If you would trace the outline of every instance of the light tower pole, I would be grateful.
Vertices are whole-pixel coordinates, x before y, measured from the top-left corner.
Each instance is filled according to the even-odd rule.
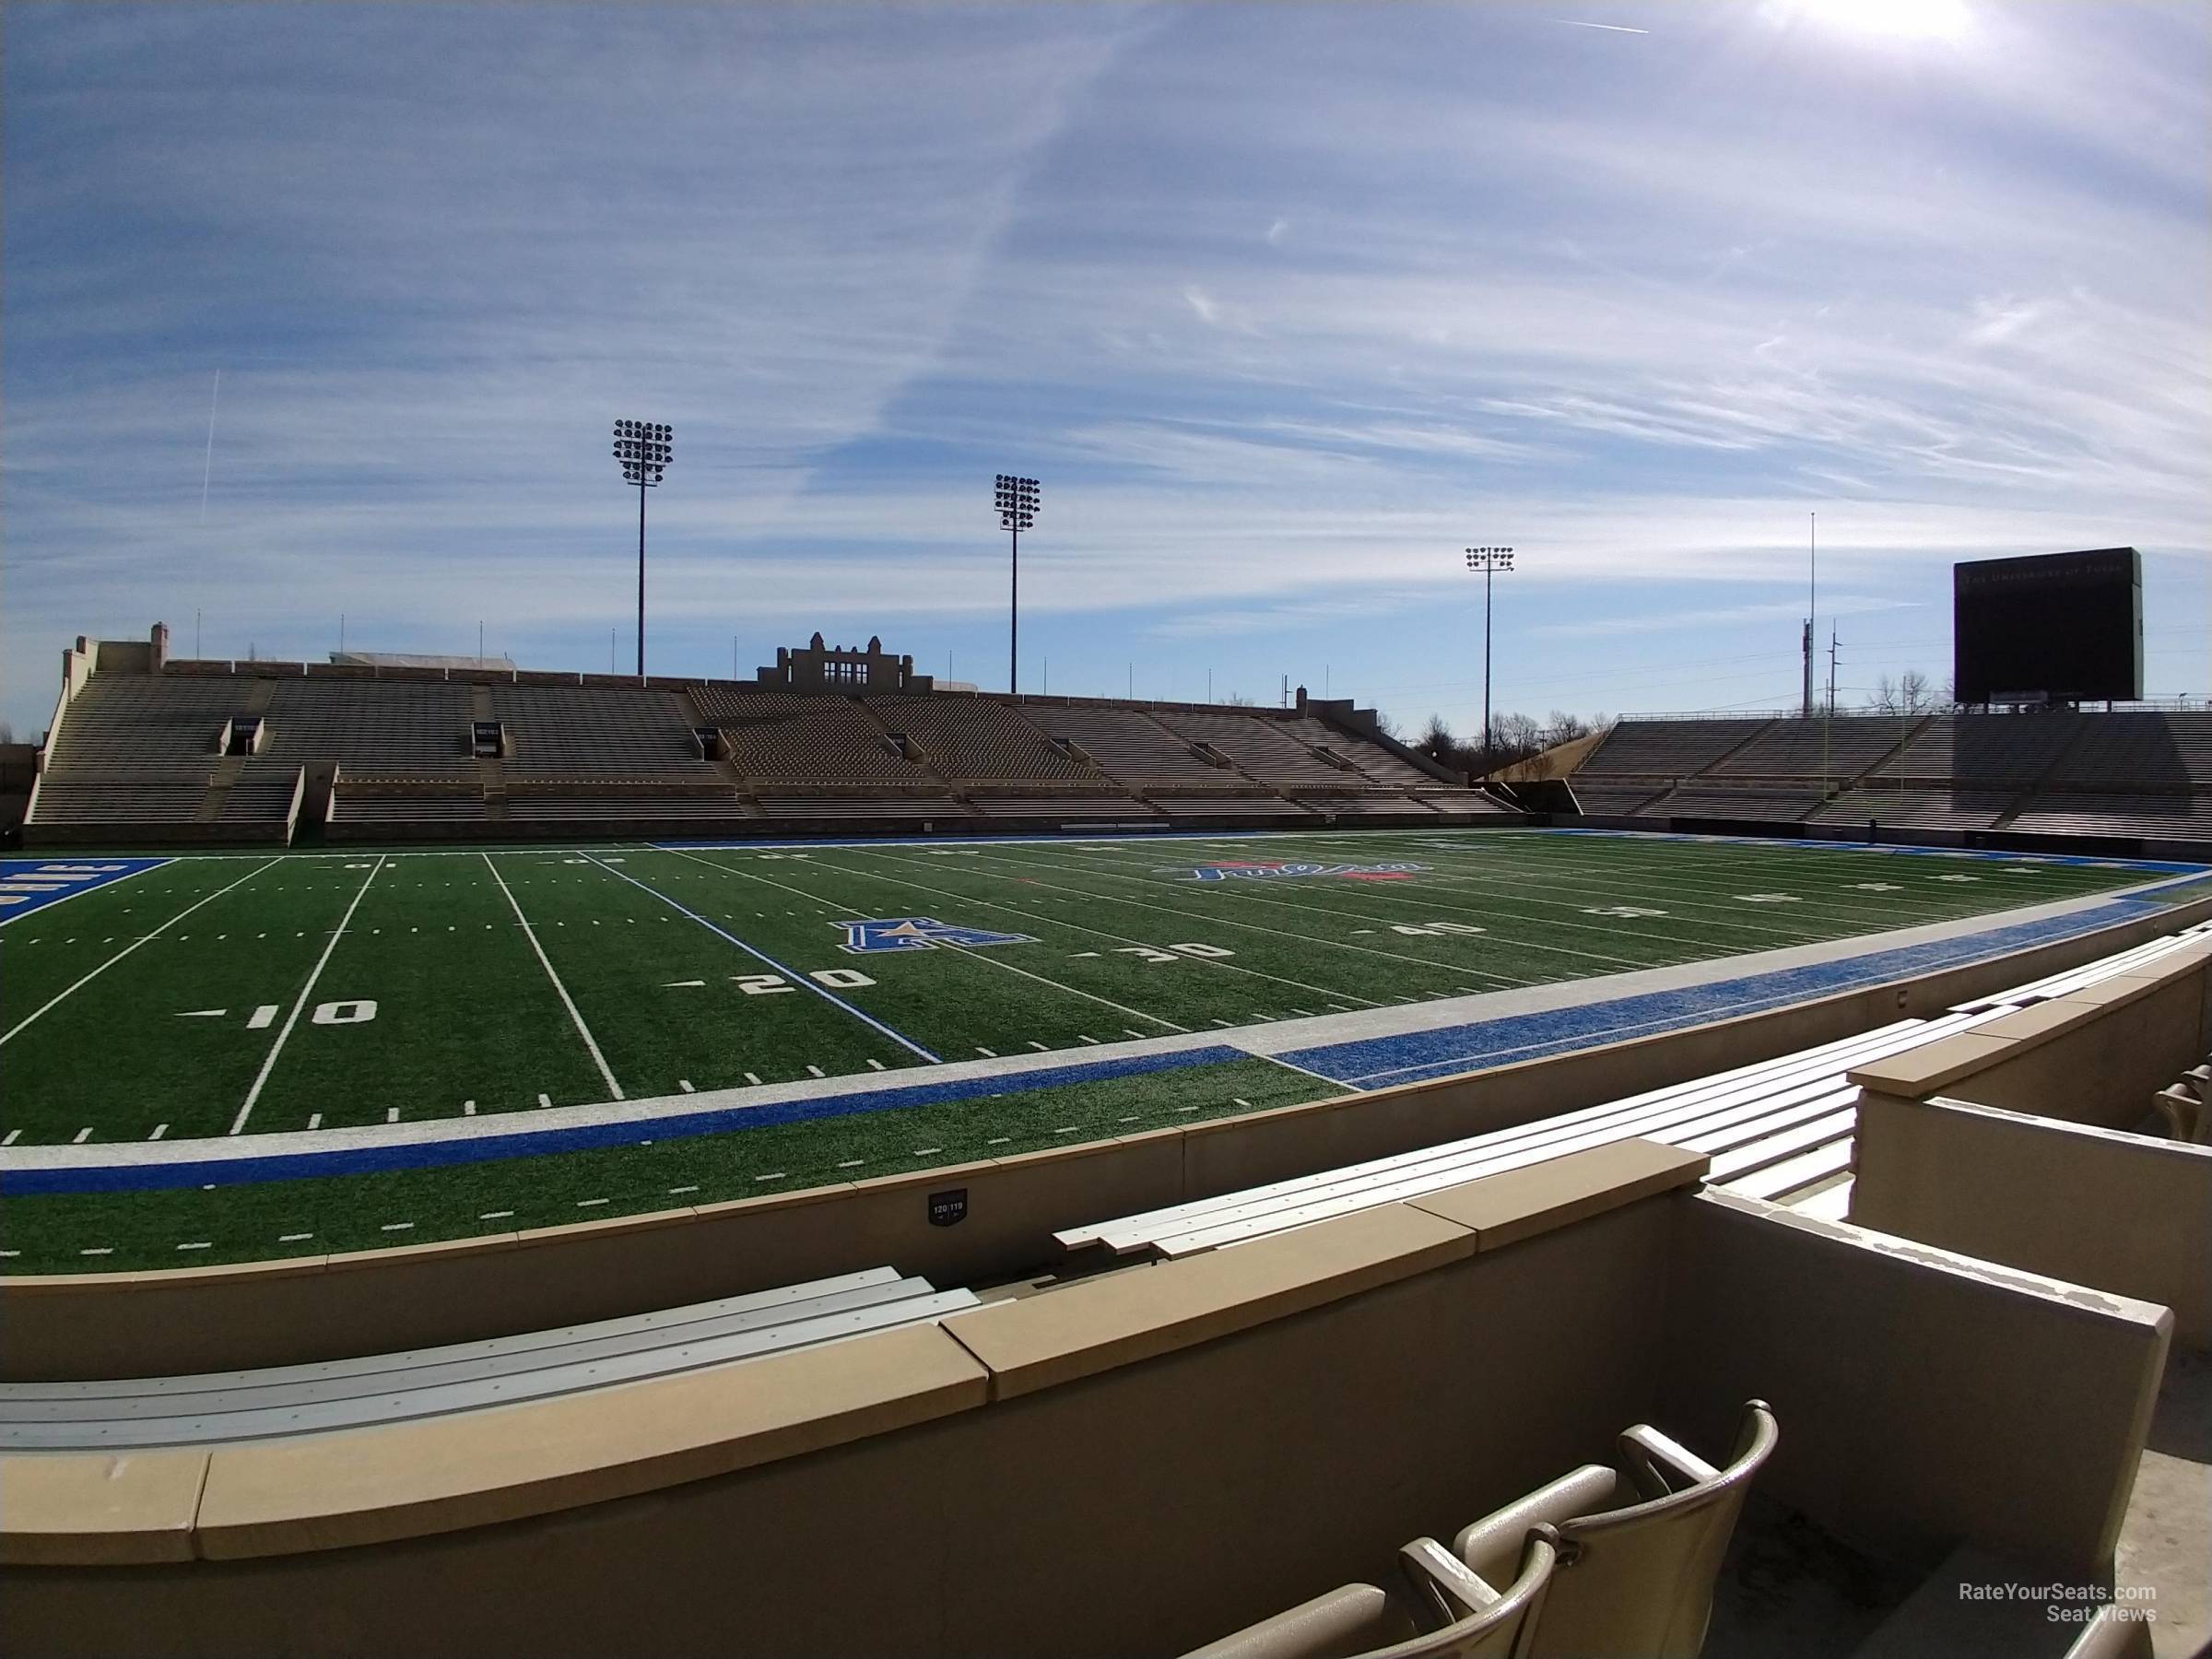
[[[1487,769],[1493,747],[1490,692],[1491,633],[1491,594],[1494,574],[1500,571],[1512,572],[1514,549],[1508,546],[1465,548],[1466,567],[1470,571],[1480,571],[1485,576],[1485,596],[1483,759]]]
[[[1018,694],[1018,536],[1021,531],[1031,527],[1040,504],[1039,480],[1002,474],[996,476],[994,501],[1004,528],[1010,533],[1009,694]]]
[[[658,485],[672,458],[672,427],[619,418],[614,425],[614,455],[622,468],[626,481],[639,486],[639,524],[637,673],[641,680],[645,675],[645,488]]]

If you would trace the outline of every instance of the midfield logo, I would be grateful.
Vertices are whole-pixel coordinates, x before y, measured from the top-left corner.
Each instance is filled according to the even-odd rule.
[[[929,917],[910,917],[891,919],[852,920],[832,924],[845,932],[845,941],[839,948],[850,953],[862,954],[933,948],[939,946],[975,948],[1035,942],[1035,936],[948,924]]]
[[[1371,881],[1398,881],[1429,869],[1426,865],[1410,863],[1363,865],[1301,863],[1267,861],[1215,863],[1189,869],[1172,869],[1160,872],[1196,881],[1218,881],[1233,878],[1276,879],[1326,877]]]

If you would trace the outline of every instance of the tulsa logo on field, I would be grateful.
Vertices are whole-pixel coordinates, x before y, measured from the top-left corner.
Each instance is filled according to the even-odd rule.
[[[1032,935],[955,925],[924,916],[890,919],[853,920],[831,924],[844,931],[846,940],[839,948],[855,954],[926,949],[942,946],[967,948],[976,948],[1036,942]]]
[[[1236,878],[1274,879],[1328,877],[1373,881],[1405,880],[1429,867],[1416,863],[1390,863],[1365,865],[1255,861],[1252,862],[1219,862],[1191,868],[1177,868],[1161,871],[1185,879],[1207,882]]]

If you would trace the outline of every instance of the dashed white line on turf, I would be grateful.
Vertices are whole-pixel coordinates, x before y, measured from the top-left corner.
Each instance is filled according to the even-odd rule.
[[[316,982],[374,878],[385,863],[384,855],[380,855],[362,883],[300,991],[291,1011],[266,1057],[229,1131],[233,1135],[241,1134]]]
[[[200,900],[170,918],[101,963],[33,1012],[0,1037],[0,1045],[7,1042],[64,1000],[173,924],[196,910],[251,880],[278,861],[271,858],[237,880]]]
[[[484,863],[505,895],[535,953],[547,972],[562,1003],[615,1100],[623,1100],[623,1092],[588,1027],[546,954],[532,925],[488,853],[483,853]]]

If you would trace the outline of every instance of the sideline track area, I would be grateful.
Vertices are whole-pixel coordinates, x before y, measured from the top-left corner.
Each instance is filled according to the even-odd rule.
[[[0,1193],[12,1198],[9,1271],[62,1265],[48,1219],[76,1233],[126,1192],[193,1214],[164,1240],[78,1245],[78,1270],[197,1247],[203,1261],[412,1241],[921,1169],[1493,1065],[1757,1010],[2101,927],[2169,901],[2195,867],[1842,849],[1812,858],[1788,843],[1672,842],[1660,861],[1592,861],[1587,835],[1402,833],[998,844],[424,853],[408,877],[453,915],[471,861],[502,925],[448,924],[453,940],[524,963],[547,1015],[533,1040],[565,1043],[582,1075],[565,1099],[526,1112],[353,1112],[229,1138],[219,1124],[155,1137],[67,1135],[0,1151]],[[750,1038],[802,1003],[815,1038],[826,1021],[869,1050],[838,1068],[805,1065],[740,1086],[634,1088],[615,1101],[578,1036],[594,1029],[617,1077],[635,1046],[609,1034],[604,971],[618,946],[666,981],[665,953],[735,947],[677,915],[780,891],[796,900],[777,921],[804,940],[817,928],[865,949],[771,950],[754,982],[826,972],[833,998],[724,990],[719,1010]],[[971,1017],[1055,1003],[1088,1030],[1053,1046],[974,1043],[970,1057],[927,1065],[880,1034],[935,1010],[913,987],[953,973]],[[394,874],[371,858],[287,862],[300,900],[359,912],[345,936],[294,928],[303,974],[327,955],[322,995],[338,990],[346,960],[407,960],[372,914]],[[889,911],[828,902],[873,893],[932,894],[928,926],[867,936]],[[633,921],[541,908],[583,882],[637,899]],[[1084,958],[1110,922],[1151,926],[1161,913],[1180,922],[1147,942]],[[377,1023],[307,1015],[292,1042],[361,1036]],[[388,1221],[333,1218],[336,1195],[371,1187]],[[1259,1002],[1261,1018],[1199,1017],[1198,994]],[[1538,945],[1576,938],[1556,960],[1498,943],[1508,929]],[[1432,934],[1421,912],[1448,922],[1479,902],[1488,921]],[[1276,873],[1191,876],[1216,853],[1215,869],[1274,865]],[[493,878],[503,870],[529,917],[522,927]],[[1174,946],[1211,941],[1224,957],[1178,957]],[[228,888],[264,864],[214,865]],[[310,1006],[298,977],[283,1006]],[[312,1210],[268,1224],[264,1211]]]

